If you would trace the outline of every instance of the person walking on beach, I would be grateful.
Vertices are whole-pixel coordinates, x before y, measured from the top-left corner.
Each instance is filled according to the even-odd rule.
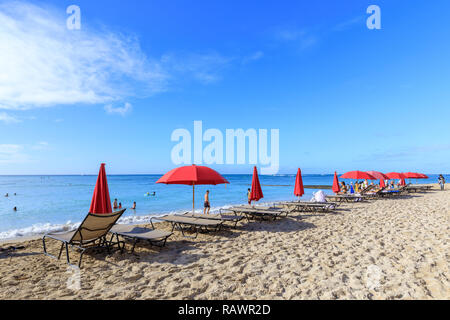
[[[440,185],[441,190],[444,190],[445,180],[444,176],[441,174],[440,173],[438,180],[438,181]]]
[[[203,214],[209,214],[210,210],[209,192],[209,190],[207,190],[204,197],[204,209]]]
[[[252,189],[248,188],[247,196],[248,200],[248,204],[251,205],[251,190]]]

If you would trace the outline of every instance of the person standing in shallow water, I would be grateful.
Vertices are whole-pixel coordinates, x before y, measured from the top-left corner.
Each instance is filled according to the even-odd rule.
[[[251,205],[251,190],[252,189],[248,188],[247,196],[248,200],[248,204]]]
[[[440,185],[440,189],[443,190],[444,190],[445,180],[445,179],[441,173],[438,178],[438,181]]]

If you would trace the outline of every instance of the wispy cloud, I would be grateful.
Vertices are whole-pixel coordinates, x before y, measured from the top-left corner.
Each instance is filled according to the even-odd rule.
[[[6,124],[17,123],[21,122],[21,120],[17,119],[17,118],[10,115],[4,112],[0,112],[0,121],[6,123]]]
[[[49,147],[49,143],[45,141],[40,141],[42,142],[39,142],[32,146],[32,149],[35,150],[47,150]]]
[[[66,28],[65,15],[56,12],[51,8],[44,8],[25,2],[5,2],[0,5],[0,109],[30,109],[38,107],[47,107],[60,104],[72,104],[81,103],[90,104],[120,101],[127,97],[137,95],[149,95],[166,90],[168,77],[157,60],[153,60],[146,56],[141,49],[137,38],[107,31],[92,29],[84,22],[81,30],[71,31]]]
[[[280,26],[275,29],[273,33],[276,40],[296,45],[300,50],[304,50],[317,44],[319,39],[317,35],[316,35],[304,28],[300,28],[291,26]]]
[[[15,144],[0,144],[0,163],[3,164],[18,163],[26,161],[28,157],[24,154],[22,153],[23,147],[23,146]]]
[[[242,63],[245,64],[255,61],[260,60],[262,57],[263,59],[264,53],[261,51],[257,51],[247,56],[244,56],[242,59]]]
[[[333,31],[343,31],[349,29],[354,26],[363,24],[364,22],[364,16],[361,15],[345,21],[334,26]]]
[[[107,105],[104,107],[105,111],[109,114],[120,114],[118,115],[124,116],[132,110],[132,105],[129,103],[125,103],[123,107],[114,107],[111,105]]]
[[[222,71],[235,59],[227,57],[215,52],[211,53],[199,53],[177,54],[167,54],[162,57],[161,62],[163,66],[178,78],[183,78],[187,76],[197,80],[204,84],[208,84],[216,82],[221,79]]]

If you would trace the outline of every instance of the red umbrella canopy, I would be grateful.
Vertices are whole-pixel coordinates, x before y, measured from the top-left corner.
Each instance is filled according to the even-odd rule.
[[[386,176],[388,176],[389,179],[403,179],[407,178],[401,173],[395,172],[390,172],[392,173],[387,173]]]
[[[421,179],[422,177],[422,175],[418,173],[408,172],[402,174],[406,177],[404,178],[413,179]]]
[[[108,187],[106,174],[105,169],[105,164],[101,164],[96,184],[93,195],[89,212],[91,213],[102,214],[112,213],[112,209],[109,192]]]
[[[230,183],[216,171],[210,168],[202,166],[191,165],[177,168],[170,171],[160,178],[156,183],[173,184],[193,185],[193,194],[192,211],[194,214],[195,206],[195,185],[209,185],[226,184]]]
[[[344,179],[361,179],[378,180],[375,177],[365,172],[361,171],[351,171],[344,174],[339,178]]]
[[[160,178],[156,183],[173,184],[196,185],[209,185],[226,184],[230,183],[216,171],[210,168],[202,166],[191,165],[177,168],[170,171]]]
[[[295,183],[294,194],[295,196],[300,197],[303,195],[304,195],[304,190],[302,178],[301,170],[299,167],[297,174]]]
[[[258,201],[262,198],[264,197],[263,194],[260,184],[257,169],[255,165],[254,169],[252,181],[252,185],[250,199],[248,200],[253,201]]]
[[[420,173],[417,174],[421,176],[420,178],[423,179],[428,179],[429,177],[427,175]]]
[[[377,171],[367,171],[367,173],[371,175],[377,179],[380,180],[389,180],[389,177],[382,173]]]

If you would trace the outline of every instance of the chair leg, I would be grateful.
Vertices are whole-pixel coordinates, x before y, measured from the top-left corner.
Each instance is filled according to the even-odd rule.
[[[60,258],[64,247],[64,243],[62,243],[59,253],[58,257],[58,261]]]

